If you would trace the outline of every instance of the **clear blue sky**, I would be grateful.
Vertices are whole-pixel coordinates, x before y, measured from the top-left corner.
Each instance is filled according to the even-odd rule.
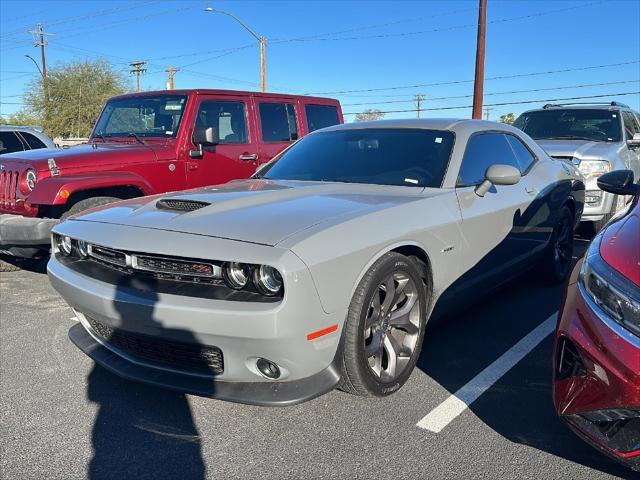
[[[369,108],[400,110],[416,108],[411,100],[416,93],[425,94],[425,108],[471,105],[471,98],[437,98],[472,94],[473,83],[449,83],[473,79],[474,71],[477,12],[477,1],[317,1],[313,2],[225,1],[58,1],[0,0],[0,113],[5,115],[19,109],[24,85],[37,74],[34,64],[23,55],[30,54],[39,62],[39,49],[33,47],[29,31],[40,21],[47,31],[57,34],[48,38],[47,61],[49,68],[62,61],[103,57],[125,72],[129,61],[141,59],[150,61],[142,81],[143,89],[163,89],[167,80],[166,67],[184,67],[175,77],[176,88],[200,87],[251,90],[259,89],[259,50],[256,40],[229,17],[202,11],[208,4],[236,15],[258,33],[267,36],[267,86],[272,92],[313,93],[375,89],[380,90],[325,94],[341,99],[344,112],[356,112]],[[488,0],[488,23],[485,94],[485,104],[640,91],[640,1],[515,1]],[[490,113],[492,120],[507,112],[517,113],[540,104],[494,106]],[[488,78],[623,63],[636,63],[550,74],[497,79]],[[469,108],[422,113],[426,117],[469,117]],[[612,97],[640,111],[640,94]],[[386,118],[415,116],[414,112],[386,114]],[[406,88],[402,87],[435,83],[447,84]],[[546,88],[538,92],[502,93]]]

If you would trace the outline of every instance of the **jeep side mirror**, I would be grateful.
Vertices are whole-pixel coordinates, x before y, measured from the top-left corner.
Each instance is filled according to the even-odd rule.
[[[480,185],[476,187],[475,192],[478,196],[483,197],[493,185],[515,185],[520,181],[521,177],[520,171],[516,168],[510,165],[500,164],[496,164],[491,166],[486,170],[485,179]]]
[[[214,127],[195,127],[192,136],[192,142],[199,148],[190,151],[190,158],[202,158],[204,146],[208,146],[217,145],[219,142],[219,138],[218,129]]]
[[[640,133],[635,133],[632,139],[627,139],[627,144],[629,148],[635,148],[640,147]]]
[[[634,173],[630,170],[616,170],[598,177],[597,184],[600,189],[612,193],[622,195],[634,195],[640,192],[640,185],[634,183]]]

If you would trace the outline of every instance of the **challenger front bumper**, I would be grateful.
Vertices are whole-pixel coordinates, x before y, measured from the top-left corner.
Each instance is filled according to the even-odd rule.
[[[77,313],[80,323],[70,330],[69,336],[79,348],[98,363],[117,374],[130,379],[204,396],[257,405],[289,405],[304,401],[327,392],[337,386],[339,379],[341,351],[340,340],[345,311],[328,314],[323,310],[309,270],[299,258],[289,251],[258,245],[248,245],[236,241],[168,232],[163,232],[162,245],[184,244],[188,239],[190,252],[198,259],[210,254],[221,260],[238,259],[258,263],[257,258],[278,268],[282,272],[285,284],[285,294],[281,301],[269,303],[208,298],[136,289],[135,283],[102,281],[74,270],[53,256],[48,265],[49,278],[53,286]],[[136,338],[149,339],[165,351],[168,344],[185,346],[185,350],[203,348],[221,350],[224,366],[222,371],[202,372],[180,365],[157,361],[125,350],[94,329],[95,322],[99,323],[104,332],[112,329],[137,342]],[[122,248],[122,226],[92,224],[92,232],[114,247]],[[128,248],[138,252],[150,247],[148,233],[141,229],[126,229]],[[275,381],[263,376],[255,365],[261,357],[278,365],[281,375]],[[75,237],[81,237],[73,231],[83,227],[83,222],[70,221],[58,228]],[[328,328],[336,327],[318,338],[308,335]],[[210,288],[205,283],[197,288]]]
[[[47,219],[10,214],[0,214],[0,252],[14,256],[30,258],[36,256],[44,251],[49,251],[51,230],[60,221],[57,219]]]

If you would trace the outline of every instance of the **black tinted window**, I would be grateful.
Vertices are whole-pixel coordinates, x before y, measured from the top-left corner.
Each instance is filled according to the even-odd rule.
[[[337,109],[335,106],[318,105],[306,105],[305,108],[309,132],[315,131],[315,130],[339,124],[339,119]]]
[[[19,132],[28,144],[31,149],[35,149],[46,148],[46,145],[34,135],[26,132]]]
[[[9,131],[7,132],[0,132],[0,154],[12,153],[24,150],[23,144],[15,134],[14,132]]]
[[[247,125],[246,121],[245,106],[244,102],[234,101],[203,101],[200,105],[197,116],[196,127],[213,127],[218,129],[220,144],[241,144],[248,143]]]
[[[296,114],[293,104],[277,103],[261,103],[259,106],[263,140],[266,142],[290,142],[298,139],[298,132]]]
[[[476,185],[480,183],[484,180],[486,171],[491,165],[498,164],[505,164],[520,168],[512,149],[505,135],[494,133],[474,135],[469,139],[458,178],[458,186],[463,186]]]
[[[347,129],[316,133],[307,136],[284,153],[280,159],[266,172],[265,177],[271,179],[339,182],[424,187],[440,187],[447,167],[454,142],[453,132],[418,129],[409,129],[373,128],[371,129]]]
[[[618,112],[604,109],[552,109],[528,112],[519,117],[513,125],[522,130],[534,139],[562,139],[618,142],[621,138],[621,124]]]
[[[535,158],[528,148],[524,145],[522,141],[513,135],[505,135],[505,136],[513,149],[518,163],[520,172],[524,174],[535,160]]]

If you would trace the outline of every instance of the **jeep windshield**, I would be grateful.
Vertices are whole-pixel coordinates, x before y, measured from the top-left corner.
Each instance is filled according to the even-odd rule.
[[[447,167],[454,142],[454,134],[449,131],[418,129],[382,128],[366,128],[364,129],[342,129],[316,133],[307,136],[283,153],[281,157],[262,174],[265,179],[339,182],[420,187],[440,187]]]
[[[162,95],[152,96],[142,95],[137,97],[117,98],[108,101],[95,127],[92,138],[100,138],[105,141],[109,138],[116,137],[130,137],[138,139],[142,137],[151,138],[162,138],[175,137],[179,128],[187,102],[187,95]]]
[[[622,136],[620,117],[617,112],[605,109],[584,109],[553,109],[527,112],[522,114],[513,125],[520,129],[536,140],[553,140],[557,139],[598,141],[599,142],[619,142]]]

